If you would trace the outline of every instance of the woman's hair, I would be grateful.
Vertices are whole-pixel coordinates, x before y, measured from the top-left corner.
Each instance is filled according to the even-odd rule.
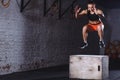
[[[89,0],[88,3],[89,4],[95,4],[95,2],[93,0]]]

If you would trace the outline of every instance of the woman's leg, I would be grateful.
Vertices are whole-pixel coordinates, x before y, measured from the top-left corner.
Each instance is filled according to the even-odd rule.
[[[88,31],[87,33],[88,28],[86,24],[84,27],[83,25],[82,34],[84,43],[87,43]]]
[[[98,35],[99,37],[99,41],[103,41],[104,30],[104,26],[105,25],[101,24],[97,26]]]
[[[83,25],[82,34],[84,43],[81,45],[81,49],[83,49],[87,47],[88,45],[87,40],[88,34],[88,30],[87,32],[88,28],[86,24],[84,27]]]
[[[104,31],[104,26],[105,25],[101,24],[97,26],[97,28],[99,39],[99,44],[100,48],[105,47],[104,40],[103,41]]]

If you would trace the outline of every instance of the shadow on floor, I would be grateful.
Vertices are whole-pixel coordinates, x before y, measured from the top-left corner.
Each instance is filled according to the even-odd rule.
[[[83,80],[81,79],[69,79],[69,66],[67,63],[66,65],[62,65],[54,67],[45,68],[37,70],[28,71],[22,72],[18,72],[6,75],[2,75],[0,76],[0,80]],[[120,70],[113,70],[111,71],[110,69],[110,80],[119,80],[120,78]]]

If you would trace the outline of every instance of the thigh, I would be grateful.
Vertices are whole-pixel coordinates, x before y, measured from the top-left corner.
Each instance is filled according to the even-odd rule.
[[[104,28],[104,27],[103,23],[98,23],[100,24],[88,24],[88,31],[94,31],[103,30]]]
[[[88,30],[88,25],[84,25],[82,30],[84,31],[82,32],[87,32]]]
[[[97,30],[102,30],[103,32],[104,28],[104,24],[102,23],[97,26]]]

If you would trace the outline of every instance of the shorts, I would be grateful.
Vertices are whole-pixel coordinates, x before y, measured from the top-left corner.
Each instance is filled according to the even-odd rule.
[[[98,26],[102,24],[101,22],[97,24],[90,24],[86,25],[88,26],[88,31],[97,31]]]

